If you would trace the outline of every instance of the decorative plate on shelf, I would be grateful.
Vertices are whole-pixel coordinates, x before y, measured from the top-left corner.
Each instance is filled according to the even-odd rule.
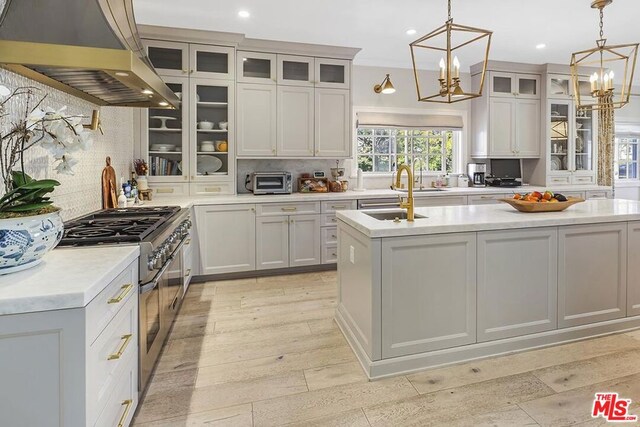
[[[200,174],[207,175],[211,173],[217,172],[222,166],[222,160],[217,157],[209,155],[197,155],[197,172]]]
[[[499,201],[505,202],[521,212],[529,213],[540,212],[557,212],[562,211],[575,204],[586,201],[584,199],[575,197],[568,197],[566,202],[545,203],[530,201],[518,200],[511,198],[499,199]]]
[[[150,150],[153,151],[164,152],[168,152],[175,151],[177,145],[173,144],[151,144],[150,146]]]
[[[551,165],[550,163],[551,170],[561,170],[562,166],[562,162],[559,157],[552,156],[551,161]]]

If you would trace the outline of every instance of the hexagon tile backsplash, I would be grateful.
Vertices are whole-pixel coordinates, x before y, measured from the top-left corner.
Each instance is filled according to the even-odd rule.
[[[101,208],[101,174],[105,164],[105,157],[110,156],[118,178],[122,177],[128,178],[134,152],[133,127],[134,108],[99,107],[80,99],[8,71],[0,69],[0,83],[12,89],[22,86],[38,87],[47,97],[43,105],[58,109],[65,105],[69,114],[81,114],[90,118],[93,109],[100,109],[104,136],[97,130],[93,136],[94,144],[89,151],[76,153],[75,158],[80,161],[74,168],[75,176],[59,175],[55,172],[53,158],[41,148],[34,148],[28,151],[25,158],[27,172],[38,179],[49,178],[59,180],[62,186],[57,187],[52,197],[56,206],[62,208],[63,219],[67,220]]]

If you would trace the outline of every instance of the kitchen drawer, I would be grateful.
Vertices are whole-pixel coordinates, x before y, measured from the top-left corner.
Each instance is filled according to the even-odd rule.
[[[552,176],[548,178],[548,184],[551,185],[568,185],[571,183],[570,180],[570,176],[566,175],[568,176]]]
[[[190,193],[192,195],[209,195],[213,196],[223,194],[233,194],[233,187],[232,183],[228,183],[204,183],[196,184],[192,183]]]
[[[572,184],[584,184],[582,185],[591,184],[595,184],[595,176],[591,175],[582,176],[578,175],[579,176],[572,176],[571,180]]]
[[[322,228],[321,229],[321,241],[323,245],[323,246],[330,245],[336,245],[337,243],[337,227],[324,227]]]
[[[336,226],[338,221],[335,213],[325,213],[327,214],[322,214],[321,226],[323,227],[328,226]]]
[[[118,386],[118,380],[137,363],[138,357],[138,299],[131,297],[127,301],[122,309],[87,351],[87,413],[96,415],[105,406],[108,399]]]
[[[111,321],[121,308],[125,305],[132,295],[137,294],[138,272],[137,273],[138,260],[132,263],[121,273],[97,296],[93,299],[85,309],[87,326],[87,342],[92,343],[97,337]]]
[[[133,360],[133,362],[120,378],[117,379],[115,388],[97,419],[94,425],[96,427],[102,427],[129,426],[131,422],[138,403],[138,393],[137,386],[138,382],[137,369],[137,360]]]
[[[149,187],[153,190],[153,196],[189,196],[189,184],[186,183],[182,184],[158,183],[149,183]]]
[[[342,201],[325,201],[321,202],[321,207],[322,213],[329,213],[334,212],[340,210],[357,210],[357,204],[355,200],[344,200]]]
[[[610,198],[610,193],[607,191],[587,191],[586,194],[586,199],[592,199],[590,200],[599,199],[606,199]]]
[[[556,191],[552,190],[552,191],[557,192],[567,197],[585,198],[585,193],[583,192],[576,192],[566,191],[568,192],[562,191]]]
[[[323,245],[321,255],[321,262],[324,264],[336,263],[337,261],[337,245]]]
[[[497,200],[504,198],[508,198],[513,196],[507,193],[502,193],[500,194],[474,195],[468,195],[468,205],[490,204],[494,204],[501,203]],[[513,192],[517,191],[515,188]]]
[[[414,194],[414,201],[415,207],[447,206],[467,205],[467,196],[429,196],[417,197],[416,198]]]
[[[291,203],[271,203],[257,204],[257,216],[291,215],[308,214],[316,214],[320,213],[320,202],[293,202]]]
[[[194,274],[194,252],[193,245],[190,244],[189,246],[183,246],[183,266],[184,272],[183,270],[184,278],[184,292],[186,292]]]

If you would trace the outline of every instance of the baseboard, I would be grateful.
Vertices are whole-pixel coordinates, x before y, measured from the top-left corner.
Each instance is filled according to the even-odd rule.
[[[314,265],[298,267],[263,270],[256,270],[233,273],[227,273],[211,275],[206,275],[194,276],[191,283],[200,283],[210,281],[230,280],[237,279],[261,277],[266,277],[282,275],[307,273],[325,271],[337,270],[337,264],[322,264],[318,265]]]
[[[428,352],[373,361],[369,358],[341,313],[337,309],[335,320],[354,352],[369,379],[379,379],[453,364],[547,347],[628,331],[640,328],[640,316],[636,316],[544,332],[517,337],[503,339]]]

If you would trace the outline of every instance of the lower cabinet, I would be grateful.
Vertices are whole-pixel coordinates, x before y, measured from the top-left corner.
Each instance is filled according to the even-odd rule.
[[[541,229],[478,232],[478,297],[477,330],[478,342],[511,337],[557,329],[557,228],[543,228]]]
[[[199,241],[200,271],[204,275],[248,271],[256,269],[256,220],[255,205],[220,205],[216,206],[196,206],[196,217]]]
[[[420,197],[414,198],[415,207],[423,207],[444,206],[448,206],[467,205],[467,196],[461,196],[444,196],[424,197]]]
[[[627,223],[610,223],[608,224],[594,224],[563,227],[559,228],[558,261],[558,327],[567,327],[587,324],[624,317],[626,315],[627,301]]]
[[[381,309],[382,325],[382,358],[413,354],[467,344],[476,343],[476,233],[458,233],[448,235],[382,239],[382,305]]]
[[[321,215],[309,215],[273,216],[258,217],[256,221],[256,239],[257,269],[285,268],[321,264],[321,244],[320,227]]]
[[[627,293],[627,316],[631,316],[640,315],[640,222],[629,222],[627,226],[628,232],[628,260]]]

